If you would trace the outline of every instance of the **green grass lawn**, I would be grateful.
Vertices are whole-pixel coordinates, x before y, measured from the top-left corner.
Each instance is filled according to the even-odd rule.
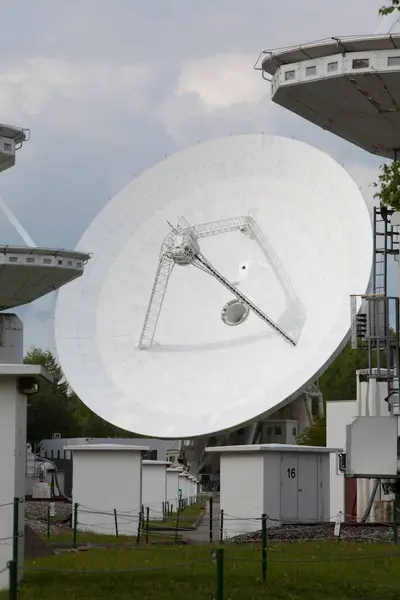
[[[131,546],[137,544],[137,536],[123,535],[106,535],[87,532],[82,532],[78,531],[77,536],[77,544],[78,546],[86,544],[111,545],[126,545]],[[146,533],[143,533],[140,538],[140,545],[145,545],[147,539],[150,544],[170,542],[174,539],[173,535],[161,532],[151,532],[151,530],[146,538]],[[48,538],[44,535],[43,539],[52,546],[57,546],[57,544],[73,544],[73,536],[72,531],[71,532],[54,535]]]
[[[205,501],[203,501],[189,506],[180,512],[179,517],[178,523],[179,527],[184,528],[189,528],[194,526],[197,520],[205,508],[206,504]],[[171,528],[175,528],[177,521],[177,516],[175,512],[171,517],[167,517],[165,521],[159,520],[150,520],[149,524],[151,528],[157,527],[158,528],[166,527]]]
[[[224,600],[328,600],[373,599],[398,600],[400,596],[400,547],[340,542],[308,542],[296,544],[272,544],[268,552],[268,571],[266,584],[261,579],[261,554],[259,544],[224,545],[224,575],[225,587]],[[156,548],[143,546],[136,549],[119,549],[99,550],[48,557],[26,564],[25,580],[20,589],[19,600],[176,600],[210,600],[216,590],[216,566],[210,559],[212,550],[210,546]],[[0,600],[6,600],[8,594],[2,593]],[[106,573],[113,570],[130,572]],[[48,572],[39,569],[53,569]]]

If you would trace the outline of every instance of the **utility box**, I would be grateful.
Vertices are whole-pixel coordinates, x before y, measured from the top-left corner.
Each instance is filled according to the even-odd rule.
[[[73,503],[78,505],[77,528],[81,531],[85,531],[93,533],[115,535],[115,516],[117,520],[119,535],[137,535],[138,520],[142,502],[142,454],[150,448],[140,446],[109,444],[91,444],[67,446],[63,449],[72,452],[73,460],[73,474],[72,493]]]
[[[346,428],[346,476],[369,478],[388,478],[397,477],[398,469],[397,449],[398,441],[398,427],[397,418],[388,416],[357,416]]]
[[[216,447],[206,448],[206,452],[216,452],[220,454],[220,507],[224,512],[224,534],[227,538],[261,529],[261,517],[263,513],[268,515],[268,528],[285,523],[309,523],[326,522],[330,521],[329,490],[330,471],[329,466],[329,455],[339,450],[330,448],[279,444],[256,445]]]

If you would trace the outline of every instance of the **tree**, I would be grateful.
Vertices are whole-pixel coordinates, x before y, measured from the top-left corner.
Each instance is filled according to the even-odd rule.
[[[32,348],[23,359],[26,364],[37,364],[46,368],[53,377],[53,382],[42,382],[38,393],[29,398],[27,416],[27,438],[30,443],[38,443],[44,438],[49,438],[54,433],[61,433],[63,437],[76,437],[79,433],[79,428],[73,412],[73,407],[69,400],[67,391],[68,387],[63,377],[62,371],[55,358],[49,351],[45,352],[37,348]]]
[[[326,419],[325,415],[322,417],[318,417],[314,420],[313,424],[309,427],[301,434],[297,440],[297,445],[318,446],[326,446]]]
[[[349,342],[343,350],[321,377],[318,382],[318,386],[323,396],[324,401],[324,405],[331,400],[339,400],[343,401],[356,399],[357,390],[356,371],[362,369],[368,368],[368,356],[366,350],[361,348],[357,349],[352,349]],[[298,444],[303,445],[326,446],[326,406],[324,406],[324,416],[316,418],[311,426],[304,431],[302,435],[298,438]],[[386,363],[384,354],[382,353],[380,362],[383,369]],[[376,365],[376,355],[374,355],[372,367]]]
[[[380,8],[379,13],[379,14],[383,16],[389,14],[390,14],[397,10],[400,10],[400,0],[391,0],[391,5],[389,6],[384,6]]]
[[[374,194],[374,197],[379,199],[382,204],[390,207],[397,211],[400,211],[400,162],[394,161],[389,164],[384,164],[379,167],[381,172],[378,178],[378,182],[374,182],[372,186],[379,188],[379,191]]]
[[[53,433],[60,433],[62,437],[132,437],[132,433],[118,428],[97,416],[70,390],[61,368],[55,356],[49,351],[44,351],[39,348],[34,347],[27,354],[24,360],[25,364],[35,364],[40,365],[47,369],[54,379],[52,383],[42,382],[38,393],[30,397],[28,404],[27,427],[27,440],[32,443],[39,443],[42,439],[51,438]]]

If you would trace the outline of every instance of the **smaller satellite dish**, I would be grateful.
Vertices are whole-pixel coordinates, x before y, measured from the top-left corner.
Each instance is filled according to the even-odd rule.
[[[83,252],[23,246],[0,246],[0,310],[5,310],[17,307],[31,302],[55,290],[81,276],[90,255]]]
[[[350,325],[349,296],[366,292],[372,264],[372,235],[369,214],[360,192],[348,173],[330,157],[313,147],[291,139],[261,135],[241,135],[216,140],[176,153],[136,178],[105,207],[85,233],[77,248],[94,252],[83,277],[59,291],[56,313],[56,339],[58,354],[65,376],[82,401],[101,417],[122,428],[151,437],[188,439],[228,429],[275,412],[304,390],[334,359],[348,338]]]

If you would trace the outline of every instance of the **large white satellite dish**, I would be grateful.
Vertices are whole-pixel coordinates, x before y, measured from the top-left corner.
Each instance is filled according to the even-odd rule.
[[[315,148],[291,139],[262,135],[240,135],[200,144],[167,158],[132,181],[99,214],[80,241],[78,249],[90,249],[93,254],[84,277],[60,290],[56,311],[56,341],[62,368],[72,388],[94,412],[117,426],[148,436],[171,438],[191,438],[227,429],[273,412],[297,395],[327,367],[344,345],[349,331],[349,295],[367,290],[372,262],[372,237],[369,214],[359,189],[345,170],[331,158]]]

